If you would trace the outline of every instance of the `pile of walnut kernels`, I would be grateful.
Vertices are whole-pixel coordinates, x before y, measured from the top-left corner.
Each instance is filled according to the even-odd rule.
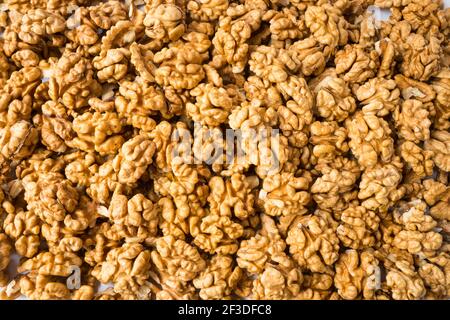
[[[448,175],[450,167],[450,9],[444,10],[440,0],[238,0],[142,0],[128,1],[52,0],[4,0],[0,7],[0,271],[0,299],[14,299],[21,295],[35,299],[444,299],[450,297],[450,217]],[[212,130],[273,127],[280,130],[279,170],[269,173],[259,162],[190,164],[171,161],[172,133],[180,127],[192,131],[193,122]],[[376,20],[366,8],[370,5],[392,10],[387,21]],[[81,288],[66,285],[76,268],[80,271]],[[208,139],[195,148],[205,151],[212,142]],[[17,267],[10,261],[13,254],[21,257]]]

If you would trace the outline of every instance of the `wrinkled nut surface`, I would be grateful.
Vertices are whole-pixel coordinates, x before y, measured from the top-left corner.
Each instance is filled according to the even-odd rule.
[[[312,0],[137,0],[51,0],[5,0],[0,7],[0,298],[99,300],[196,299],[448,299],[450,295],[450,132],[450,16],[440,0]],[[389,18],[381,22],[370,12],[369,5],[392,10]],[[230,131],[242,139],[229,142]],[[20,257],[14,270],[14,254]],[[251,133],[267,132],[259,138]],[[110,287],[100,292],[100,284]]]

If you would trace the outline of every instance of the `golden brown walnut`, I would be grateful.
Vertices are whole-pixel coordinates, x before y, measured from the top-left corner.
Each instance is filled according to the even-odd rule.
[[[286,100],[288,100],[285,106],[283,105],[279,106],[277,112],[279,116],[280,125],[280,129],[287,132],[294,131],[301,131],[306,126],[312,123],[313,117],[312,111],[314,98],[304,78],[293,76],[289,76],[286,80],[280,83],[277,83],[277,87]]]
[[[86,190],[86,193],[95,201],[100,204],[107,204],[113,192],[121,185],[118,181],[118,176],[116,171],[113,166],[112,161],[107,161],[100,166],[96,165],[91,166],[88,170],[93,173],[89,177],[89,182],[90,184]],[[129,190],[129,188],[124,185],[124,189]]]
[[[196,248],[181,240],[177,240],[172,236],[166,236],[158,239],[156,242],[156,250],[151,253],[152,261],[159,272],[163,274],[166,273],[173,282],[187,282],[195,279],[206,267],[206,263],[199,253]]]
[[[334,279],[334,283],[338,291],[338,293],[343,299],[352,300],[357,299],[360,295],[365,299],[374,299],[376,290],[381,288],[381,274],[378,260],[371,251],[363,251],[360,253],[355,250],[348,250],[342,254],[336,264],[336,275]]]
[[[161,207],[162,213],[162,218],[160,221],[160,227],[164,235],[171,235],[181,239],[185,239],[185,235],[189,233],[193,236],[198,235],[201,220],[208,212],[204,209],[209,193],[208,187],[203,180],[203,175],[199,176],[196,171],[186,165],[180,167],[180,171],[176,170],[174,174],[180,176],[185,181],[173,180],[172,178],[164,177],[155,184],[155,191],[161,198],[158,203]],[[183,178],[182,174],[186,174]]]
[[[290,45],[288,49],[288,53],[291,58],[299,66],[299,70],[306,76],[317,75],[321,74],[325,67],[326,61],[327,59],[323,51],[321,45],[315,38],[311,37],[306,39],[297,41]]]
[[[163,195],[170,195],[176,199],[177,196],[188,195],[195,192],[197,182],[203,183],[202,179],[205,173],[205,177],[209,177],[209,170],[207,174],[204,172],[202,173],[198,166],[191,165],[183,163],[175,163],[177,162],[171,164],[171,171],[167,174],[160,174],[155,177],[155,191]]]
[[[263,208],[265,213],[271,216],[292,215],[300,212],[310,203],[310,195],[304,190],[308,190],[311,180],[308,176],[304,177],[297,177],[291,173],[282,172],[265,178],[262,185],[262,189],[259,194],[258,200]]]
[[[124,137],[120,134],[122,130],[123,122],[115,112],[99,112],[91,113],[87,112],[74,118],[73,123],[73,129],[77,135],[72,141],[66,143],[70,146],[88,152],[94,150],[101,155],[112,154],[116,154],[118,150],[124,142]]]
[[[306,34],[306,28],[305,23],[303,19],[297,19],[298,15],[297,11],[293,7],[289,8],[283,8],[282,11],[270,10],[264,14],[262,19],[265,21],[269,21],[270,27],[271,39],[275,41],[284,41],[289,40],[296,39],[300,38]]]
[[[429,206],[432,206],[438,202],[442,196],[444,196],[445,193],[447,189],[446,185],[440,182],[436,181],[432,179],[428,179],[422,182],[422,184],[424,188],[423,193],[423,198]]]
[[[429,111],[423,103],[417,100],[407,100],[402,103],[401,107],[397,108],[394,114],[394,119],[400,136],[407,140],[417,143],[421,141],[428,140],[430,137],[430,130],[431,122],[429,118]]]
[[[400,101],[400,91],[397,87],[395,80],[387,80],[380,78],[375,78],[370,80],[356,90],[356,96],[359,102],[363,105],[362,110],[364,114],[370,115],[385,116],[392,112],[399,103]]]
[[[130,183],[135,183],[144,173],[147,168],[152,162],[152,158],[155,151],[155,145],[149,138],[144,135],[138,135],[123,144],[118,155],[113,160],[112,165],[118,176],[118,181],[125,184]]]
[[[209,127],[206,125],[201,126],[197,124],[197,127],[195,128],[194,137],[192,145],[192,149],[194,157],[194,162],[202,162],[211,165],[213,172],[225,175],[224,171],[228,171],[226,167],[240,167],[240,165],[235,163],[230,163],[228,166],[228,162],[231,157],[235,155],[231,155],[232,151],[228,152],[231,149],[230,144],[225,143],[227,138],[223,136],[223,132],[220,127]]]
[[[120,300],[120,298],[119,294],[115,293],[113,289],[114,288],[108,288],[108,289],[98,292],[94,295],[94,300]]]
[[[425,285],[429,290],[435,298],[439,299],[446,296],[447,292],[447,287],[448,287],[445,273],[437,266],[431,263],[425,263],[419,267],[418,273],[423,280]],[[429,292],[426,293],[429,294]]]
[[[405,6],[412,2],[412,0],[375,0],[375,5],[381,8],[400,7]]]
[[[355,182],[360,178],[361,171],[356,161],[342,157],[338,157],[332,162],[328,163],[326,162],[318,164],[315,168],[320,176],[316,178],[311,187],[311,191],[314,200],[321,209],[332,209],[341,210],[347,208],[350,201],[356,199],[357,194],[357,190],[355,190]]]
[[[206,269],[200,273],[198,277],[193,280],[193,283],[196,288],[201,290],[199,294],[200,298],[205,300],[229,298],[231,293],[241,279],[242,271],[238,266],[236,266],[234,261],[230,256],[222,255],[214,255],[208,263]]]
[[[345,28],[346,26],[346,22],[339,9],[328,4],[321,6],[308,6],[305,13],[305,23],[316,40],[323,45],[327,47],[325,50],[327,56],[335,51],[335,49],[338,45],[343,46],[347,44],[348,38],[348,34]]]
[[[188,100],[188,92],[181,89],[177,90],[170,86],[169,86],[165,88],[164,93],[168,107],[168,114],[164,117],[169,118],[173,116],[180,115],[184,109],[185,106]]]
[[[33,94],[40,81],[42,75],[42,71],[37,67],[24,67],[18,71],[14,71],[10,76],[5,85],[3,89],[4,93],[2,93],[2,104],[7,103],[13,98],[24,97],[29,94]]]
[[[162,280],[159,280],[159,283],[162,288],[161,290],[157,287],[155,288],[156,294],[155,296],[156,300],[198,300],[198,296],[193,285],[181,286],[177,283],[167,282],[167,279],[163,278]]]
[[[92,60],[93,67],[97,70],[96,74],[99,81],[102,82],[114,83],[119,81],[125,77],[127,73],[128,69],[128,63],[130,59],[130,51],[124,48],[120,48],[118,49],[110,49],[105,52],[103,52]]]
[[[158,112],[166,116],[167,112],[167,107],[164,96],[160,89],[150,85],[141,79],[133,81],[124,80],[120,82],[119,93],[121,94],[116,96],[114,103],[115,103],[115,107],[118,113],[127,117],[127,120],[133,124],[133,116],[142,116],[146,118]],[[150,128],[150,132],[153,129],[156,124],[155,124]]]
[[[109,29],[119,21],[122,20],[126,20],[127,16],[127,12],[124,3],[117,1],[107,1],[107,2],[99,4],[95,6],[89,7],[89,17],[91,21],[101,28],[107,30]]]
[[[12,252],[12,247],[6,234],[2,233],[0,235],[0,279],[1,277],[0,285],[4,287],[3,275],[9,264],[10,260],[10,256]]]
[[[249,76],[246,80],[244,87],[246,97],[251,100],[256,99],[262,101],[263,105],[265,105],[270,108],[275,108],[282,104],[282,100],[281,95],[279,91],[269,80],[255,76]]]
[[[380,219],[374,211],[368,210],[364,207],[360,206],[352,206],[343,211],[340,217],[340,224],[337,229],[337,235],[344,246],[354,249],[357,249],[373,247],[378,239],[378,235],[377,233],[380,221]]]
[[[426,291],[425,286],[422,279],[417,275],[415,273],[411,274],[402,270],[390,270],[386,276],[386,285],[392,292],[392,298],[395,300],[415,300],[419,299],[423,297]]]
[[[101,41],[100,54],[103,57],[109,50],[121,48],[124,49],[128,49],[131,43],[133,43],[137,36],[138,27],[136,22],[130,21],[119,21],[107,31]]]
[[[44,221],[51,225],[55,222],[60,222],[65,220],[67,215],[74,212],[77,206],[79,194],[69,181],[64,179],[63,176],[57,173],[48,173],[41,175],[36,179],[31,175],[24,178],[24,183],[25,193],[24,197],[28,204],[28,209],[33,211]]]
[[[201,220],[200,228],[200,232],[195,238],[193,242],[197,246],[204,251],[213,254],[213,253],[225,255],[230,254],[234,254],[238,249],[238,239],[242,236],[244,231],[242,225],[233,221],[227,216],[221,216],[214,214],[209,214]]]
[[[158,216],[159,212],[159,207],[150,200],[141,194],[137,194],[128,200],[126,196],[117,194],[113,194],[108,211],[105,215],[116,225],[118,226],[118,233],[129,242],[151,242],[156,235],[159,220]]]
[[[397,85],[401,90],[402,97],[406,100],[411,99],[419,100],[423,103],[431,102],[435,99],[436,93],[432,86],[428,85],[427,83],[408,78],[400,74],[395,76],[395,80]]]
[[[33,96],[34,98],[33,104],[33,108],[37,108],[42,106],[46,101],[50,100],[50,97],[48,93],[49,84],[50,83],[42,81],[36,88]]]
[[[450,192],[448,188],[445,191],[440,194],[440,196],[439,200],[434,206],[430,208],[430,215],[434,218],[440,221],[439,225],[443,227],[444,231],[444,232],[448,233],[448,222],[450,219],[449,211],[450,203]]]
[[[78,46],[79,52],[84,52],[87,54],[93,55],[97,54],[100,50],[99,37],[96,31],[90,26],[86,24],[78,25],[79,21],[76,21],[73,26],[70,22],[66,22],[70,30],[66,31],[65,34],[66,36],[72,43],[68,45],[68,49],[73,43],[73,46]]]
[[[254,274],[260,273],[273,262],[274,262],[284,269],[291,269],[295,267],[293,260],[289,258],[285,252],[286,244],[279,232],[273,219],[265,214],[261,216],[262,227],[259,233],[247,240],[243,240],[237,253],[237,263],[242,269],[246,269],[249,273]]]
[[[213,21],[219,19],[220,16],[224,15],[229,5],[229,0],[190,0],[187,4],[187,9],[189,10],[189,14],[194,20],[207,21]]]
[[[36,115],[33,119],[33,121],[40,131],[42,142],[48,149],[57,152],[65,152],[68,148],[69,143],[74,137],[74,133],[72,129],[72,124],[69,120],[64,106],[62,104],[51,101],[47,101],[42,107],[42,115]]]
[[[304,216],[298,219],[290,228],[287,235],[286,242],[289,247],[289,251],[300,266],[314,272],[326,273],[330,274],[333,272],[331,267],[339,257],[339,239],[336,233],[337,223],[327,212],[318,210],[314,214]]]
[[[296,297],[296,299],[315,300],[322,300],[327,299],[334,300],[338,299],[337,292],[332,292],[333,288],[333,278],[331,275],[319,273],[311,273],[306,275],[305,273],[302,287],[304,288]]]
[[[172,138],[178,131],[182,137],[182,134],[187,131],[184,126],[178,127],[178,123],[174,125],[166,121],[162,121],[156,125],[156,126],[149,134],[150,138],[152,139],[155,144],[156,148],[155,153],[155,166],[160,170],[164,170],[164,168],[171,166],[170,157],[167,153],[167,149],[169,145],[173,142]],[[178,130],[179,128],[180,132]]]
[[[419,200],[415,200],[404,205],[394,212],[394,218],[397,223],[403,226],[404,230],[401,230],[394,238],[393,245],[400,249],[405,250],[413,254],[423,253],[429,255],[433,253],[441,247],[443,239],[441,234],[433,230],[436,227],[437,223],[430,215],[425,214],[427,206],[425,202]]]
[[[232,113],[229,117],[229,126],[234,130],[240,129],[244,131],[243,134],[247,133],[243,130],[252,129],[256,130],[261,129],[268,129],[266,125],[275,124],[277,119],[276,114],[276,110],[269,108],[270,109],[263,108],[261,100],[254,100],[251,102],[245,101],[239,106],[233,109]]]
[[[130,62],[135,68],[139,76],[143,79],[148,82],[154,82],[154,76],[156,67],[153,63],[153,58],[154,56],[152,52],[148,50],[146,50],[145,46],[136,43],[131,44],[129,49],[130,53]]]
[[[358,39],[360,45],[364,47],[369,47],[375,44],[377,40],[377,30],[379,26],[379,22],[377,21],[376,17],[373,13],[367,10],[355,19],[355,23],[359,28],[359,30],[354,28],[354,27],[349,30],[349,35],[351,39]]]
[[[441,27],[441,23],[447,26],[445,19],[441,14],[440,5],[437,1],[428,0],[423,2],[413,1],[406,6],[402,11],[402,15],[404,20],[408,22],[416,33],[421,34],[425,34],[429,32],[430,28],[434,27]]]
[[[424,149],[434,152],[432,157],[434,162],[437,167],[444,171],[450,171],[450,133],[447,131],[434,131],[431,135],[431,139],[426,141],[425,140]]]
[[[412,78],[416,80],[425,81],[439,72],[441,67],[439,58],[441,53],[440,39],[431,33],[427,38],[421,35],[413,33],[410,34],[403,39],[401,44],[403,59],[400,65],[400,70],[404,76]]]
[[[40,240],[38,236],[34,235],[30,235],[28,236],[22,236],[16,240],[15,245],[16,252],[22,256],[29,258],[33,257],[39,250],[40,242]]]
[[[318,162],[332,162],[336,158],[349,150],[349,147],[346,141],[347,135],[347,131],[345,128],[341,127],[335,122],[320,122],[316,121],[310,125],[311,136],[309,140],[312,145],[314,145],[313,150],[314,156],[318,158]]]
[[[0,54],[0,84],[2,85],[2,89],[6,83],[9,78],[10,68],[12,68],[12,66],[3,52],[1,53]]]
[[[337,75],[334,69],[328,69],[319,76],[310,82],[310,86],[315,94],[315,97],[318,114],[328,121],[336,121],[340,122],[345,120],[349,115],[355,111],[356,107],[355,99],[352,95],[347,83],[342,79],[337,77]]]
[[[234,103],[233,94],[234,96],[232,89],[228,90],[225,88],[219,88],[209,84],[199,84],[195,89],[191,90],[190,95],[196,99],[196,103],[187,103],[186,108],[187,114],[195,121],[208,126],[217,126],[222,123],[226,122]]]
[[[442,271],[443,271],[445,277],[445,281],[441,282],[439,283],[445,286],[443,294],[443,295],[447,296],[449,292],[450,278],[450,261],[448,253],[440,253],[439,255],[426,259],[431,263],[432,263],[436,266]],[[440,285],[436,285],[436,283],[431,283],[434,285],[430,285],[430,281],[429,277],[423,275],[425,270],[423,270],[419,269],[419,273],[422,277],[423,278],[425,283],[429,285],[433,291],[435,285],[439,290]]]
[[[5,104],[6,109],[1,115],[3,125],[12,125],[20,121],[20,120],[24,120],[29,121],[31,117],[32,107],[32,99],[30,95],[26,95],[21,99],[17,99],[13,100],[7,105]]]
[[[246,176],[239,174],[234,174],[229,178],[223,178],[218,176],[212,177],[209,181],[210,194],[208,198],[208,202],[210,207],[211,213],[221,216],[236,217],[243,220],[255,214],[255,209],[254,205],[255,199],[255,195],[252,191],[260,182],[256,176]]]
[[[92,174],[93,166],[96,162],[96,158],[95,153],[91,152],[89,153],[81,154],[80,156],[70,160],[65,168],[65,174],[68,180],[70,180],[74,185],[87,187],[89,184],[90,175]]]
[[[186,26],[184,22],[185,14],[182,9],[174,4],[167,3],[169,4],[162,4],[151,6],[146,11],[144,22],[145,28],[146,26],[145,33],[149,38],[166,42],[175,41],[181,37],[185,31]]]
[[[378,210],[382,212],[385,212],[391,204],[403,196],[403,190],[398,188],[402,178],[401,165],[398,158],[395,158],[393,162],[388,164],[378,164],[373,168],[365,170],[362,174],[359,186],[358,198],[362,201],[361,205],[370,210]]]
[[[352,83],[363,83],[369,79],[374,77],[379,64],[379,57],[377,52],[373,50],[370,51],[358,45],[346,45],[343,50],[338,51],[335,56],[336,72],[339,75],[347,82]]]
[[[414,300],[423,298],[426,292],[423,281],[417,273],[414,264],[414,257],[406,251],[395,248],[391,248],[387,245],[374,252],[375,256],[382,262],[387,272],[388,279],[382,283],[382,289],[384,289],[389,296],[388,299],[402,300],[409,299]]]
[[[432,175],[433,171],[434,163],[432,159],[433,153],[429,151],[424,150],[414,143],[409,141],[405,141],[400,147],[400,152],[401,156],[413,171],[417,177],[422,178]]]
[[[1,129],[0,139],[0,143],[1,153],[5,158],[12,159],[21,159],[27,157],[31,155],[39,139],[39,134],[37,129],[28,122],[24,120],[22,120],[15,123],[11,126],[7,126]]]
[[[65,253],[53,254],[49,252],[42,252],[33,258],[26,260],[18,266],[18,272],[31,271],[35,272],[39,275],[48,276],[53,276],[66,277],[70,276],[73,271],[71,267],[81,267],[82,261],[76,254],[72,253]]]
[[[52,74],[49,80],[49,95],[52,101],[60,101],[66,108],[76,110],[85,106],[86,106],[90,97],[98,95],[101,91],[100,85],[94,77],[94,73],[91,62],[87,59],[83,57],[78,53],[71,53],[67,51],[61,57],[52,69]]]
[[[33,9],[28,11],[23,17],[20,25],[19,38],[25,42],[29,44],[38,44],[43,38],[48,37],[63,31],[66,27],[64,18],[60,15],[56,13],[40,9],[33,10]]]
[[[36,67],[39,63],[39,56],[33,51],[29,49],[24,49],[19,51],[18,51],[11,56],[11,58],[17,66],[22,67]]]
[[[92,300],[94,296],[95,292],[93,287],[89,285],[84,285],[74,292],[72,296],[72,300]]]
[[[252,298],[258,300],[270,300],[291,299],[299,293],[301,283],[303,279],[301,272],[295,268],[284,268],[276,265],[272,266],[269,265],[253,282]]]
[[[14,241],[18,240],[19,238],[23,238],[22,241],[29,239],[32,240],[38,238],[40,231],[41,225],[39,218],[33,211],[13,210],[9,210],[8,214],[5,218],[3,224],[4,231],[7,236]],[[34,247],[35,252],[31,253],[37,253],[38,248]],[[34,255],[30,253],[30,257]]]
[[[31,273],[29,273],[25,276],[20,278],[19,283],[20,289],[20,293],[34,300],[65,300],[70,298],[70,291],[65,284],[60,282],[52,281],[51,276],[44,275]]]
[[[105,261],[95,266],[91,274],[104,284],[114,281],[114,292],[124,296],[128,299],[149,299],[150,291],[149,285],[145,281],[149,276],[151,265],[150,261],[151,257],[151,252],[138,243],[126,243],[121,247],[115,248],[108,252]]]
[[[374,44],[375,48],[379,54],[380,58],[380,65],[377,76],[379,77],[392,78],[395,72],[395,68],[397,64],[396,58],[398,58],[399,53],[397,48],[393,41],[389,38],[385,38]]]
[[[360,111],[356,113],[353,117],[346,119],[345,124],[348,131],[348,135],[350,139],[349,145],[353,153],[356,157],[361,167],[368,168],[375,166],[380,161],[383,163],[387,163],[392,159],[394,152],[393,140],[391,136],[392,131],[391,130],[388,123],[384,119],[371,114],[366,114]]]
[[[447,68],[442,70],[439,74],[435,76],[435,80],[430,84],[436,93],[436,97],[434,105],[436,112],[435,123],[435,127],[440,130],[449,130],[450,126],[450,72],[449,68]]]
[[[244,69],[248,59],[249,47],[247,40],[251,37],[252,33],[257,30],[260,26],[263,14],[262,10],[256,9],[250,10],[244,9],[245,11],[242,16],[235,20],[229,15],[220,20],[218,28],[212,41],[214,48],[218,55],[224,56],[227,62],[231,65],[233,73],[241,73]]]
[[[5,274],[2,275],[0,272],[0,276],[3,277],[2,280],[2,286],[4,286],[5,287],[0,290],[0,299],[5,300],[12,300],[16,299],[21,295],[19,281],[13,280],[9,281],[9,284],[7,278]]]
[[[241,138],[241,152],[237,155],[241,164],[252,164],[256,166],[256,172],[259,177],[263,178],[268,175],[278,173],[287,161],[287,152],[288,138],[278,133],[273,131],[271,125],[275,124],[277,120],[277,112],[273,109],[267,109],[261,106],[261,101],[257,100],[250,102],[244,102],[238,107],[234,108],[229,117],[229,125],[234,130],[240,130]],[[294,111],[299,111],[301,108],[292,100],[292,107]],[[300,125],[303,121],[300,116],[294,119],[294,124]],[[306,134],[300,131],[302,143],[306,138]],[[308,106],[303,107],[308,109]]]
[[[158,84],[165,87],[169,85],[176,89],[192,89],[197,86],[200,81],[206,76],[202,65],[204,58],[190,43],[163,49],[155,54],[154,59],[154,63],[158,65],[157,69],[155,71],[155,79]]]
[[[289,76],[289,72],[293,73],[298,70],[301,64],[300,60],[292,56],[286,49],[278,49],[267,46],[258,46],[251,54],[250,59],[248,63],[251,71],[261,78],[266,79],[274,83],[285,82]]]

